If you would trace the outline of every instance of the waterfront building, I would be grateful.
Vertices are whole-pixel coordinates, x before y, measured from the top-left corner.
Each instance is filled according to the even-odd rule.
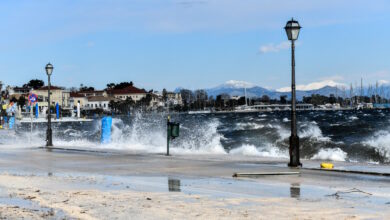
[[[169,104],[178,105],[182,105],[183,103],[181,95],[181,93],[169,92],[166,93],[167,100],[171,103]]]
[[[108,95],[106,91],[104,90],[96,90],[92,91],[81,91],[77,92],[78,94],[83,96],[85,97],[98,96],[102,96],[107,97]]]
[[[84,105],[84,109],[89,110],[101,109],[105,111],[109,111],[111,110],[109,106],[110,101],[114,100],[115,102],[115,98],[111,97],[99,96],[91,96],[87,98],[88,100],[85,106]]]
[[[50,95],[51,106],[55,106],[57,102],[61,108],[65,109],[69,109],[70,107],[70,101],[69,103],[70,97],[70,92],[61,87],[54,86],[50,86],[51,96]],[[48,107],[48,89],[47,85],[42,87],[38,89],[30,91],[38,96],[38,104],[41,108],[44,107]]]
[[[7,86],[6,89],[6,94],[8,94],[8,97],[7,97],[10,101],[13,98],[19,99],[19,98],[23,96],[23,97],[27,99],[29,92],[30,94],[31,88],[27,87],[20,87],[14,86],[16,87]]]
[[[128,86],[128,87],[121,89],[113,89],[107,90],[107,94],[111,97],[122,100],[127,100],[125,99],[130,98],[135,102],[139,101],[143,98],[145,98],[148,93],[144,89],[140,89],[136,87],[132,86]]]
[[[87,107],[86,106],[88,102],[88,97],[85,96],[85,94],[83,94],[76,92],[71,92],[70,94],[70,98],[69,100],[70,104],[70,108],[73,109],[76,107],[77,107],[77,103],[79,103],[81,109],[85,107]]]

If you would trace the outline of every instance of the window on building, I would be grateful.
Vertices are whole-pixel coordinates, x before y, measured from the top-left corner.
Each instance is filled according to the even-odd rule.
[[[106,105],[106,104],[104,103],[103,105],[105,109]]]

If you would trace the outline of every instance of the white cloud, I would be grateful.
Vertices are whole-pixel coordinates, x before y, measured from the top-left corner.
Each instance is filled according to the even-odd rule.
[[[378,80],[378,84],[381,86],[382,85],[386,85],[390,83],[388,80],[380,79],[382,80]]]
[[[336,82],[332,80],[322,80],[324,81],[314,82],[304,85],[298,85],[296,86],[296,90],[304,91],[320,89],[326,86],[330,86],[335,87],[335,86],[342,87],[346,87],[347,85],[342,83]],[[275,91],[282,92],[289,92],[291,91],[291,87],[284,87],[279,89],[278,89]]]
[[[264,45],[260,47],[259,52],[263,54],[265,53],[274,52],[280,52],[278,51],[290,48],[291,45],[289,41],[285,41],[276,45],[274,44],[270,44]]]

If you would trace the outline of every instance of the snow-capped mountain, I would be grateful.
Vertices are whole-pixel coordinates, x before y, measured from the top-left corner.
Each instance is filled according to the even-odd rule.
[[[248,82],[232,80],[230,80],[220,85],[212,88],[205,89],[208,95],[216,97],[221,94],[227,94],[231,96],[244,96],[245,92],[245,87],[246,89],[247,97],[261,97],[264,95],[266,95],[272,99],[278,99],[285,94],[289,99],[291,96],[291,92],[280,92],[273,90],[267,89]],[[325,86],[319,89],[302,91],[298,90],[296,94],[299,101],[305,96],[307,97],[313,94],[318,94],[328,96],[336,93],[336,87],[329,86]],[[174,90],[178,92],[182,89],[180,87]]]
[[[286,95],[289,99],[291,95],[290,89],[286,88],[282,88],[277,90],[272,90],[261,87],[248,82],[231,80],[213,88],[205,89],[209,97],[210,96],[215,96],[222,94],[227,94],[231,96],[244,96],[246,87],[247,97],[261,97],[264,95],[266,95],[272,99],[278,99],[282,96]],[[298,100],[302,100],[304,97],[308,97],[314,94],[317,94],[327,96],[334,95],[338,94],[339,96],[343,96],[341,89],[343,86],[344,90],[344,95],[350,95],[349,88],[345,84],[337,83],[330,81],[323,81],[321,82],[317,82],[306,85],[297,86],[296,96]],[[377,94],[384,97],[390,97],[390,85],[386,83],[378,84]],[[363,87],[363,95],[368,96],[373,95],[375,88],[372,88],[371,93],[367,87]],[[354,88],[353,91],[353,95],[360,95],[360,88]],[[174,91],[179,92],[182,88],[178,88]]]
[[[256,85],[255,84],[243,81],[231,80],[228,81],[223,84],[219,86],[215,87],[216,88],[220,87],[221,88],[248,88],[246,89],[256,87]]]

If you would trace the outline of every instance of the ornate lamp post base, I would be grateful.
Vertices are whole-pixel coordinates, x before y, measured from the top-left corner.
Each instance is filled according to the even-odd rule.
[[[287,165],[290,167],[300,167],[303,165],[300,163],[299,148],[299,137],[297,136],[290,136],[289,140],[290,148],[290,153],[289,151],[290,157],[290,163]]]
[[[47,139],[46,143],[47,148],[48,147],[53,146],[52,141],[52,129],[50,128],[48,129],[47,130],[47,138],[46,141]]]

